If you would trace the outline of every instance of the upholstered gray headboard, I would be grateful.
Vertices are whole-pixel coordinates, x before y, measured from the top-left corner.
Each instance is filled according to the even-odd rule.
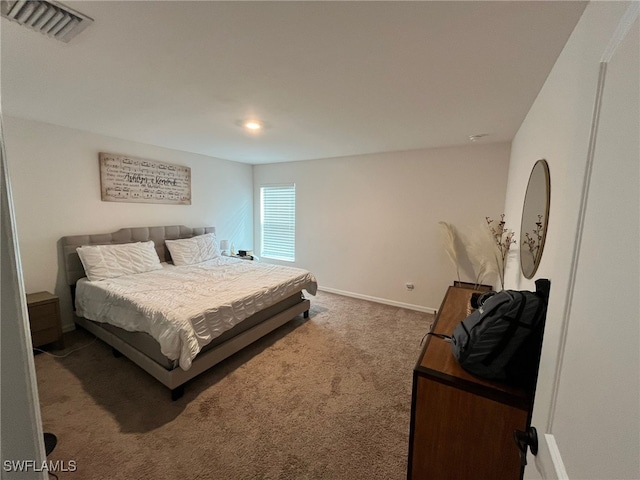
[[[215,227],[207,227],[191,228],[184,226],[161,226],[159,227],[144,227],[124,228],[112,233],[100,234],[67,236],[62,238],[62,244],[65,269],[68,285],[74,285],[81,278],[85,277],[85,271],[75,248],[85,245],[94,245],[117,244],[153,241],[161,262],[170,261],[170,256],[164,240],[187,238],[208,233],[215,233]]]

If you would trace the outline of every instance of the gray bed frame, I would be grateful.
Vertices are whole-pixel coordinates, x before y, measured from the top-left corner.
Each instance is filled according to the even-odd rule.
[[[115,355],[124,355],[171,390],[171,399],[176,400],[183,395],[185,383],[257,340],[301,314],[308,319],[310,303],[300,292],[292,305],[291,296],[288,302],[281,302],[283,306],[273,306],[267,319],[255,318],[260,312],[244,321],[252,326],[227,339],[221,343],[201,352],[193,361],[191,368],[185,371],[178,367],[172,368],[162,364],[127,341],[125,336],[118,334],[118,329],[74,315],[74,321],[112,347]],[[163,227],[146,227],[124,228],[112,233],[103,234],[66,236],[62,238],[62,245],[67,281],[71,289],[72,300],[75,305],[75,283],[86,275],[75,248],[84,245],[120,244],[153,240],[161,262],[170,261],[170,256],[164,240],[187,238],[207,233],[215,233],[215,227],[190,228],[183,226],[165,226]]]

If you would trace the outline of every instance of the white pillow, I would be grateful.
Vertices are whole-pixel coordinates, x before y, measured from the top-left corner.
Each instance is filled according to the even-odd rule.
[[[94,281],[157,270],[162,268],[158,255],[155,249],[153,241],[111,245],[80,246],[76,249],[83,265],[87,276],[90,281]]]
[[[195,264],[203,262],[220,256],[220,252],[217,239],[214,233],[209,233],[185,239],[169,240],[164,241],[171,255],[174,265],[178,266]]]

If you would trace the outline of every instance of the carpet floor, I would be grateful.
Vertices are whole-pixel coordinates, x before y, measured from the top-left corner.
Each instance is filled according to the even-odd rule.
[[[186,384],[185,396],[173,403],[166,388],[123,356],[115,359],[109,347],[81,329],[65,335],[66,350],[51,352],[59,355],[86,344],[91,344],[62,359],[39,353],[35,360],[44,431],[57,434],[58,444],[48,460],[76,463],[76,472],[58,472],[59,479],[172,479],[246,480],[251,479],[393,480],[406,478],[411,396],[412,371],[421,348],[420,342],[433,320],[432,315],[321,292],[311,299],[310,319],[299,317]]]

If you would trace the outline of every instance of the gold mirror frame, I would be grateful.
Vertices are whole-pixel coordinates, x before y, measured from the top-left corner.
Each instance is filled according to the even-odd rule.
[[[550,175],[548,163],[543,158],[534,164],[530,176],[524,200],[520,234],[520,262],[522,272],[526,279],[531,279],[538,269],[542,255],[547,232],[550,202]]]

